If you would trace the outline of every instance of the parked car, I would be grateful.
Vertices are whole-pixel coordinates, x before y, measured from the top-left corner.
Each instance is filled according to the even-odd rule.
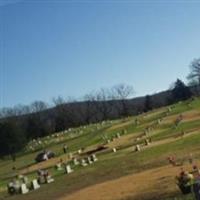
[[[36,156],[35,160],[36,162],[40,162],[45,161],[54,157],[55,157],[55,153],[51,151],[46,151],[41,153],[40,153]]]

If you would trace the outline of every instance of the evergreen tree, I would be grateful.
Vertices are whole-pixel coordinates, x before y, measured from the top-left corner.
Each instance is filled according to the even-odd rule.
[[[172,97],[173,101],[178,102],[176,101],[185,100],[191,97],[192,95],[191,91],[190,91],[189,87],[187,87],[184,83],[184,82],[179,79],[178,78],[174,85],[174,88],[172,90]]]
[[[16,123],[9,121],[11,122],[6,122],[0,123],[0,156],[10,155],[13,159],[14,161],[15,159],[16,153],[23,149],[26,143],[26,139],[25,136],[21,130],[16,124]]]

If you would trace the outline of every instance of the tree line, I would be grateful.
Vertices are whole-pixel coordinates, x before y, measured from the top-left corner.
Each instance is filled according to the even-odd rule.
[[[125,84],[120,84],[110,88],[103,88],[97,91],[85,95],[82,99],[82,101],[78,101],[73,99],[65,99],[61,97],[53,98],[53,107],[49,107],[44,101],[34,101],[31,105],[27,106],[18,105],[13,108],[4,108],[0,110],[0,156],[10,155],[14,158],[15,153],[23,149],[27,142],[33,139],[46,136],[47,135],[65,130],[69,128],[112,119],[122,118],[128,116],[136,115],[156,108],[164,106],[183,100],[190,98],[191,96],[200,94],[200,59],[195,59],[190,66],[190,73],[188,76],[189,84],[187,85],[178,78],[169,90],[152,95],[148,95],[144,97],[132,98],[134,93],[133,87]]]

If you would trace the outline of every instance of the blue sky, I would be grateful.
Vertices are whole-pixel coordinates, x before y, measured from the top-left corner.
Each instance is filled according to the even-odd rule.
[[[89,0],[75,1],[53,0],[49,1],[31,0],[0,0],[0,107],[11,106],[18,104],[29,104],[35,100],[42,100],[50,103],[52,98],[60,95],[64,97],[71,96],[78,98],[91,91],[104,87],[109,87],[121,83],[125,83],[133,86],[137,96],[155,93],[169,88],[170,84],[178,78],[186,81],[186,77],[189,72],[189,64],[195,58],[200,57],[200,1],[143,1],[125,0],[121,1]]]

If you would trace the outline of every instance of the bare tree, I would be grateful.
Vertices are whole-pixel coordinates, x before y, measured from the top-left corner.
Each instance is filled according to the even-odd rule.
[[[89,93],[85,95],[84,94],[83,101],[84,101],[82,105],[81,113],[83,118],[84,118],[84,121],[88,124],[92,122],[93,122],[94,118],[96,120],[98,118],[95,105],[96,105],[96,101],[95,92],[93,91]]]
[[[35,113],[40,112],[48,108],[48,106],[45,102],[41,101],[34,101],[30,106],[32,114],[33,113]]]
[[[3,107],[5,108],[2,108],[0,112],[2,114],[0,114],[2,118],[11,117],[11,116],[15,116],[15,112],[13,108]]]
[[[66,103],[63,97],[59,96],[57,97],[52,99],[53,102],[55,106],[59,106],[65,104]]]
[[[118,102],[117,106],[118,112],[120,116],[127,116],[129,114],[129,110],[128,101],[127,101],[134,93],[133,87],[129,85],[124,84],[120,84],[115,86],[112,88],[113,94],[112,92],[113,96],[113,99],[117,100]]]
[[[96,94],[96,107],[98,112],[102,115],[101,120],[107,120],[113,109],[113,98],[111,89],[110,89],[103,88],[99,90]]]
[[[191,71],[187,78],[192,82],[195,83],[200,86],[200,58],[196,59],[194,59],[190,66],[190,69]]]

